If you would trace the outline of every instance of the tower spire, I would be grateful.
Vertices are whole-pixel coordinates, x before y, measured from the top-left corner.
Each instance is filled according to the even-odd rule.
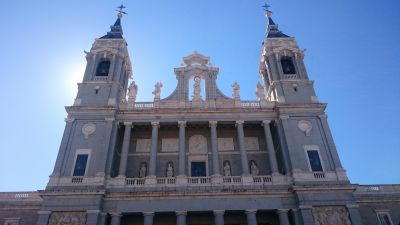
[[[268,10],[271,6],[266,3],[262,6],[266,12],[265,15],[268,20],[267,33],[267,38],[275,38],[290,37],[281,31],[280,31],[277,24],[273,21],[272,16],[272,11]]]
[[[118,12],[117,17],[117,19],[114,24],[110,27],[111,29],[108,33],[100,38],[101,39],[122,39],[123,37],[123,32],[121,24],[121,20],[123,16],[128,14],[122,10],[127,7],[122,4],[116,8],[118,8],[118,10],[115,10]]]

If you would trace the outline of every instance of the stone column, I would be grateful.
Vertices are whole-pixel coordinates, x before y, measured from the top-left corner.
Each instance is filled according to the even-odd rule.
[[[35,224],[40,225],[46,225],[48,224],[51,212],[52,211],[38,211],[38,216],[37,223]]]
[[[220,175],[219,156],[218,147],[217,127],[217,121],[209,121],[210,128],[211,134],[211,145],[212,153],[213,171],[213,175]]]
[[[126,172],[128,157],[130,142],[131,131],[132,127],[132,123],[130,122],[125,122],[124,124],[125,128],[122,147],[120,163],[119,168],[119,176],[121,177],[125,177],[126,173]]]
[[[300,210],[303,223],[303,224],[308,225],[315,225],[314,220],[312,213],[312,207],[310,206],[300,206]]]
[[[97,225],[98,223],[100,211],[98,210],[88,210],[87,213],[87,218],[86,225]]]
[[[149,171],[149,176],[155,177],[156,175],[156,168],[157,158],[158,140],[158,136],[159,122],[151,122],[152,127],[152,131],[151,150],[150,154]]]
[[[359,210],[359,205],[347,205],[348,213],[349,211],[349,216],[351,220],[352,225],[360,225],[364,224],[362,222],[361,216]]]
[[[241,161],[242,171],[243,175],[249,175],[249,167],[246,149],[245,148],[245,142],[244,131],[243,127],[244,121],[242,120],[238,121],[236,121],[237,132],[238,136],[239,148],[241,157]]]
[[[246,211],[247,225],[257,225],[257,220],[256,216],[257,210],[253,210],[253,209],[251,210],[246,210]]]
[[[185,133],[186,121],[178,121],[179,129],[179,159],[178,176],[185,176],[186,174],[185,162],[186,157],[186,153],[185,138],[186,138]]]
[[[186,220],[187,212],[185,211],[176,211],[176,218],[177,216],[176,223],[178,225],[186,225]]]
[[[153,225],[154,213],[155,212],[145,212],[143,213],[144,219],[144,225]]]
[[[294,224],[297,225],[303,225],[301,218],[301,214],[299,209],[292,209],[293,216],[294,220]]]
[[[120,225],[122,214],[120,213],[110,213],[111,217],[111,221],[110,225]]]
[[[271,167],[271,171],[273,175],[275,174],[279,174],[279,172],[276,155],[274,147],[274,145],[271,133],[270,126],[271,121],[269,120],[264,120],[262,124],[262,125],[264,128],[265,137],[267,148],[269,159]]]
[[[214,215],[214,225],[224,225],[224,215],[225,211],[223,210],[215,210],[213,211]]]
[[[284,209],[280,209],[276,212],[278,213],[280,225],[290,225],[290,223],[288,217],[288,211],[290,210]]]
[[[101,213],[100,213],[98,225],[106,225],[107,219],[107,213],[103,212]]]

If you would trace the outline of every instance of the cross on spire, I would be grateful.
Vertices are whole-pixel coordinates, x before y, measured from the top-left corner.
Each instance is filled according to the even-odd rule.
[[[271,12],[269,9],[271,6],[266,3],[262,6],[262,9],[263,7],[266,12]]]
[[[124,15],[128,14],[124,11],[123,10],[124,8],[128,8],[122,4],[116,8],[120,9],[119,10],[115,10],[118,12],[122,14],[126,14]]]

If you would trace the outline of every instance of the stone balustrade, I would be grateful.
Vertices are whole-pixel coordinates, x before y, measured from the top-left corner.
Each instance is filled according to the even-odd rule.
[[[246,183],[246,185],[254,185],[273,184],[273,180],[272,176],[253,176],[250,183],[244,181],[241,176],[222,176],[219,182],[215,182],[212,177],[185,177],[182,181],[179,182],[176,180],[180,178],[170,177],[157,177],[155,185],[158,186],[203,186],[228,185],[226,184],[233,185],[242,185]],[[143,187],[147,186],[146,183],[146,178],[126,178],[125,183],[127,186],[136,187]]]

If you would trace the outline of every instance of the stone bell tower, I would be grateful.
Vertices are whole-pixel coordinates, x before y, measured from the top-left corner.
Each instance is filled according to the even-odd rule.
[[[68,115],[64,132],[55,166],[47,188],[64,187],[76,183],[102,186],[106,177],[110,172],[111,164],[109,155],[114,151],[117,134],[119,125],[115,118],[120,105],[126,105],[126,93],[129,79],[132,73],[131,64],[127,47],[127,43],[123,37],[121,22],[123,12],[120,10],[116,21],[107,34],[95,40],[90,52],[86,52],[87,66],[82,82],[78,84],[78,93],[73,106],[65,107]]]
[[[121,23],[122,13],[119,13],[116,22],[111,26],[111,30],[105,35],[95,41],[91,48],[90,52],[86,52],[87,65],[82,83],[78,83],[78,93],[73,106],[88,106],[92,107],[105,106],[116,106],[121,102],[125,102],[125,94],[127,89],[128,81],[132,73],[130,60],[127,47],[127,43],[123,38],[123,33]]]
[[[267,97],[271,101],[276,101],[280,103],[286,103],[290,104],[295,103],[317,103],[318,100],[313,87],[313,81],[309,80],[303,60],[304,54],[304,50],[300,50],[294,38],[287,35],[280,31],[277,24],[273,21],[271,11],[267,10],[266,15],[268,22],[267,32],[264,40],[260,65],[260,72],[267,88],[270,90]]]

